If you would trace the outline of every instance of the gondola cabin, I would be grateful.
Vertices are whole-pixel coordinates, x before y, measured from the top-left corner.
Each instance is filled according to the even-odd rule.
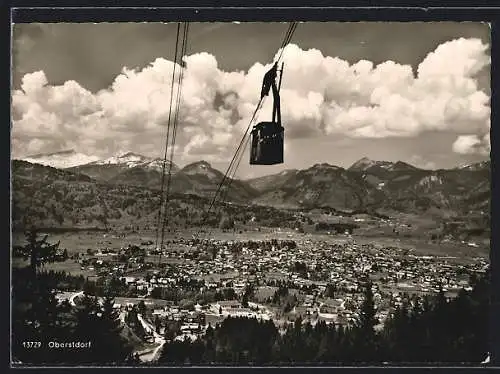
[[[280,164],[284,162],[284,129],[281,123],[280,103],[279,90],[281,85],[281,81],[283,69],[283,64],[280,73],[280,77],[278,85],[276,85],[277,67],[277,63],[265,74],[262,87],[261,98],[268,95],[270,89],[272,88],[273,94],[273,110],[271,122],[261,122],[254,126],[251,133],[250,165],[269,165]]]
[[[283,163],[284,147],[284,129],[278,122],[262,122],[254,126],[251,135],[251,147],[250,164],[255,165],[271,165]]]

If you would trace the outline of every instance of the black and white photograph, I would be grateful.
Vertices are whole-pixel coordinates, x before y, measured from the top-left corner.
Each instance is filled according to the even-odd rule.
[[[11,26],[11,366],[80,366],[173,367],[186,366],[279,367],[302,366],[479,366],[491,363],[490,291],[491,183],[490,169],[491,25],[485,22],[310,22],[184,22],[16,23]]]

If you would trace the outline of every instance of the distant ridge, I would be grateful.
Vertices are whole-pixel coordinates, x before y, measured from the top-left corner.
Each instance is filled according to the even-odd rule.
[[[37,163],[45,166],[49,166],[62,169],[76,166],[93,162],[99,159],[97,156],[90,156],[82,153],[78,153],[73,150],[66,150],[62,151],[49,153],[42,153],[31,155],[22,159],[22,160],[33,163]]]
[[[418,168],[408,163],[401,161],[392,162],[388,161],[380,161],[372,160],[366,157],[364,157],[352,164],[348,169],[352,171],[366,171],[377,168],[391,171],[392,170],[416,170],[420,168]]]

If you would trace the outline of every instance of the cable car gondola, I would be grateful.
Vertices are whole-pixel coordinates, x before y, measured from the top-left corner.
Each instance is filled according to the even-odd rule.
[[[205,220],[208,218],[218,196],[221,196],[222,187],[227,180],[226,191],[222,196],[222,201],[225,201],[232,182],[235,178],[235,175],[247,147],[249,141],[251,140],[250,160],[250,165],[267,165],[282,164],[284,161],[284,129],[281,122],[280,101],[279,93],[281,84],[284,64],[281,64],[281,70],[277,69],[285,48],[290,42],[296,28],[298,22],[291,22],[285,35],[284,40],[281,45],[279,55],[273,66],[265,75],[263,81],[260,100],[255,110],[238,147],[222,179],[219,184],[215,193],[205,214]],[[265,96],[268,96],[271,88],[273,92],[273,106],[272,121],[259,123],[253,127],[251,133],[250,130],[253,122],[262,106]],[[278,85],[276,80],[278,71],[280,73]],[[251,136],[248,136],[250,131]]]
[[[280,100],[279,93],[283,71],[283,63],[279,71],[277,61],[270,70],[264,76],[261,94],[261,100],[269,94],[269,90],[272,89],[273,95],[273,109],[271,122],[261,122],[254,126],[251,132],[251,140],[250,165],[271,165],[283,163],[284,145],[284,129],[281,123]],[[279,82],[276,86],[276,79],[278,70],[280,73]]]

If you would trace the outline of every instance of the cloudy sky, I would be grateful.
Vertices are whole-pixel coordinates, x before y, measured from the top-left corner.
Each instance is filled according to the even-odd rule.
[[[285,164],[277,166],[250,166],[245,155],[238,174],[242,177],[258,176],[290,168],[302,168],[324,162],[346,167],[363,156],[379,160],[403,160],[425,168],[445,168],[486,159],[489,155],[490,102],[490,37],[488,25],[479,23],[345,23],[324,22],[320,23],[300,23],[283,55],[285,67],[281,92],[283,124],[285,128]],[[106,157],[129,151],[151,156],[163,156],[170,97],[176,24],[148,23],[60,24],[15,24],[13,37],[12,140],[13,157],[72,149],[85,154]],[[225,171],[259,98],[262,78],[277,54],[287,28],[286,23],[192,23],[189,30],[176,149],[173,161],[181,166],[202,159]],[[258,120],[270,120],[272,99],[267,99]]]

